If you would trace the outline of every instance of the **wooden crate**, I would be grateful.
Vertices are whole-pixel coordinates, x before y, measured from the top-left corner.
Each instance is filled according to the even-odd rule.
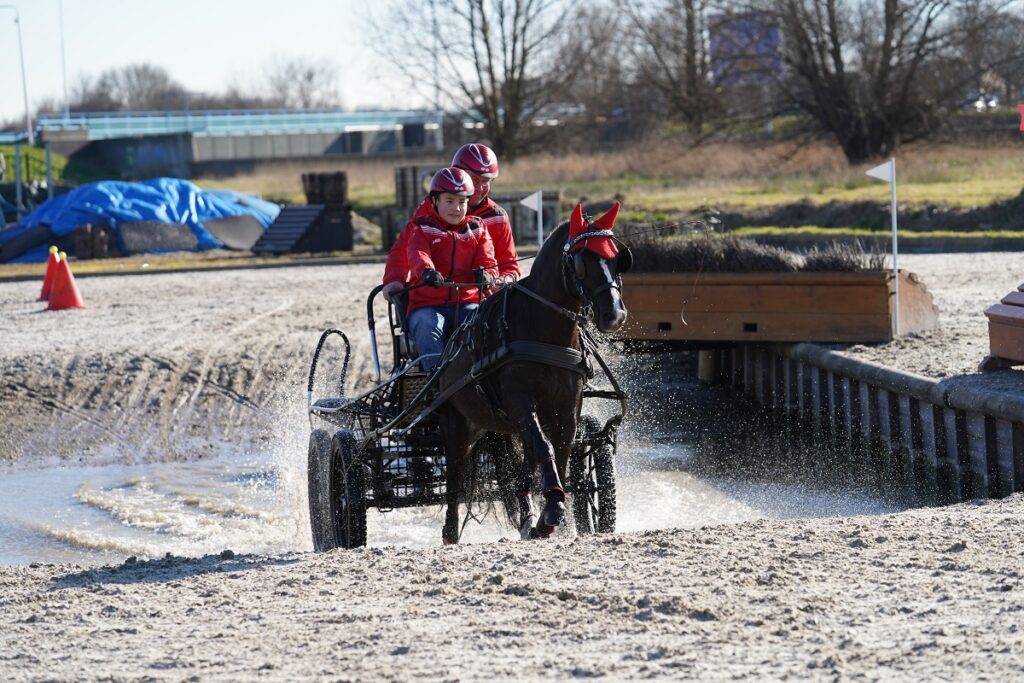
[[[1024,363],[1024,283],[1016,291],[1008,294],[999,303],[988,308],[985,312],[988,319],[990,343],[990,358],[983,361],[981,369],[985,370],[1003,368]]]
[[[894,277],[890,270],[851,273],[630,273],[623,276],[623,297],[630,317],[619,336],[633,340],[668,340],[694,342],[784,342],[807,341],[830,342],[884,342],[893,339]],[[932,328],[937,323],[937,312],[930,294],[913,274],[900,271],[900,333],[908,334]]]

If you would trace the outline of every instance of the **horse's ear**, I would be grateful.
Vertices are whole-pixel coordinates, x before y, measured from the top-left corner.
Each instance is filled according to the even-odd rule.
[[[596,220],[593,224],[603,230],[611,230],[614,226],[621,204],[616,201],[606,213]]]
[[[570,237],[582,234],[586,229],[586,224],[583,215],[582,205],[578,202],[571,214],[570,223]]]

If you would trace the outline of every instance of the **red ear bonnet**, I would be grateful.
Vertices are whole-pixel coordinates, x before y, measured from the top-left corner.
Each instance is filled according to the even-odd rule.
[[[581,204],[576,205],[570,217],[569,236],[570,242],[579,236],[592,231],[612,230],[620,208],[620,203],[616,201],[607,212],[595,221],[588,223],[584,217]],[[617,256],[618,250],[615,240],[608,236],[599,236],[583,239],[570,250],[575,252],[585,248],[593,252],[604,259],[612,259]]]

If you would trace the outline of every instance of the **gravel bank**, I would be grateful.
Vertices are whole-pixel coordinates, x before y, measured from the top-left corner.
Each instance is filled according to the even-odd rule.
[[[280,556],[171,559],[81,571],[68,566],[0,569],[0,672],[6,680],[144,678],[152,680],[205,678],[286,680],[327,677],[344,680],[629,677],[774,680],[788,677],[882,679],[1012,679],[1024,668],[1024,633],[1019,623],[1024,601],[1020,559],[1024,498],[879,516],[767,522],[545,542],[512,542],[421,550],[392,548]]]

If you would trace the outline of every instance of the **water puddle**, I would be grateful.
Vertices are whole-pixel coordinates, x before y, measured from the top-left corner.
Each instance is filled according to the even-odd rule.
[[[240,553],[275,553],[310,549],[304,466],[297,457],[284,463],[272,456],[225,456],[196,462],[54,468],[5,473],[0,482],[0,565],[48,562],[91,564],[118,562],[132,555],[142,558],[160,557],[167,553],[195,557],[229,548]],[[697,527],[765,518],[885,513],[897,509],[869,496],[852,492],[824,492],[797,485],[751,482],[691,474],[687,469],[689,449],[684,443],[638,441],[622,444],[618,466],[618,531]],[[444,510],[434,507],[369,513],[370,545],[438,546]],[[511,529],[491,516],[479,524],[471,521],[465,528],[464,542],[485,542],[515,537]]]

